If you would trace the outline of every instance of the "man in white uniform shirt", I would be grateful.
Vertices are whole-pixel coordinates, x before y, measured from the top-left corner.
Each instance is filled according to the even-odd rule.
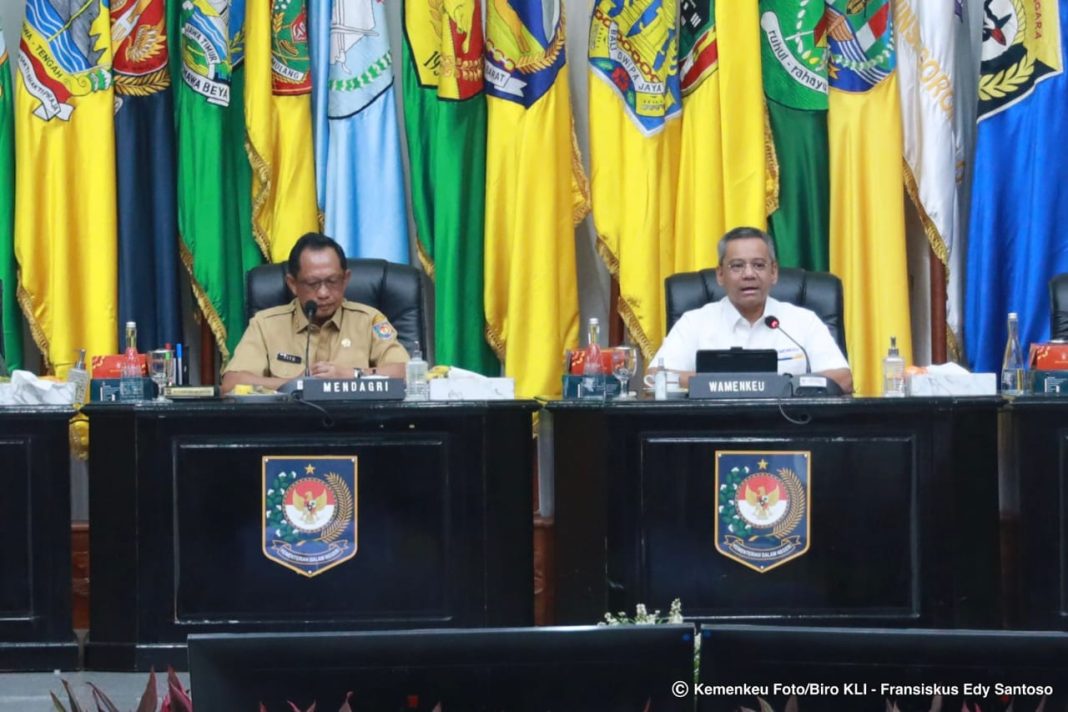
[[[727,291],[724,298],[683,314],[672,328],[652,361],[652,373],[662,357],[665,369],[679,372],[681,385],[685,387],[695,370],[695,357],[698,350],[740,348],[749,349],[776,349],[779,359],[779,373],[804,374],[806,370],[805,358],[800,348],[785,335],[784,331],[803,345],[809,356],[811,372],[835,380],[845,393],[852,393],[852,377],[849,365],[827,327],[813,311],[768,297],[769,291],[778,279],[778,268],[772,239],[760,229],[740,226],[723,235],[718,244],[717,282]],[[773,329],[765,324],[765,316],[776,316],[781,328]]]

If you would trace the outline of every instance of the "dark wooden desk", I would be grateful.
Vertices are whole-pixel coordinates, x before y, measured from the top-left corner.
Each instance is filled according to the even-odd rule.
[[[0,513],[0,670],[32,670],[73,669],[77,666],[78,648],[72,628],[71,610],[70,515],[70,464],[68,424],[75,411],[65,406],[13,406],[0,408]]]
[[[1002,442],[1005,453],[1002,487],[1005,551],[1006,589],[1008,593],[1010,625],[1021,629],[1068,630],[1068,402],[1061,396],[1026,396],[1009,401],[1001,412]]]
[[[973,399],[795,399],[780,406],[774,401],[550,402],[555,442],[556,620],[563,624],[594,623],[607,611],[632,611],[638,602],[666,612],[671,599],[680,596],[685,616],[691,620],[842,625],[999,627],[999,598],[997,445],[997,398]],[[811,547],[807,554],[761,574],[723,556],[714,547],[716,452],[723,450],[811,451]]]
[[[337,630],[458,626],[462,627],[532,625],[532,497],[533,451],[531,424],[534,401],[481,403],[351,403],[325,405],[326,415],[304,403],[254,403],[99,404],[86,408],[91,424],[90,495],[92,594],[86,665],[92,669],[143,669],[168,663],[185,668],[185,640],[189,633]],[[262,550],[261,457],[267,455],[355,455],[358,459],[358,550],[353,559],[309,579],[268,560]]]

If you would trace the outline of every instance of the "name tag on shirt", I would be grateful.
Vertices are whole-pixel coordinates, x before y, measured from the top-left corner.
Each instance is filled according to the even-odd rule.
[[[276,359],[287,363],[298,364],[302,363],[302,357],[297,355],[280,352],[276,354]]]

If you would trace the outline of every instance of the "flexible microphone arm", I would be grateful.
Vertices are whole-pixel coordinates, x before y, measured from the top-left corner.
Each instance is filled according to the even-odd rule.
[[[311,322],[317,310],[317,305],[314,299],[309,299],[303,306],[303,311],[309,323],[306,334],[305,364],[304,377],[310,377],[310,348]]]
[[[764,320],[765,325],[771,329],[779,331],[800,348],[805,359],[806,370],[805,373],[807,374],[811,373],[811,366],[809,357],[806,350],[798,341],[782,328],[777,317],[769,315]]]

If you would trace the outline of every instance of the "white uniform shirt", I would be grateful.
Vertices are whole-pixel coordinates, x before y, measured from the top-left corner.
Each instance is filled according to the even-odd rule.
[[[666,369],[682,371],[694,371],[697,350],[740,348],[749,349],[776,349],[779,358],[778,373],[805,374],[805,360],[800,348],[782,333],[783,329],[804,346],[811,362],[811,372],[850,368],[825,323],[812,311],[768,297],[763,314],[755,324],[750,324],[737,310],[728,298],[724,298],[683,314],[672,328],[650,364],[655,367],[662,357]],[[781,329],[771,329],[763,322],[767,315],[777,316]]]

